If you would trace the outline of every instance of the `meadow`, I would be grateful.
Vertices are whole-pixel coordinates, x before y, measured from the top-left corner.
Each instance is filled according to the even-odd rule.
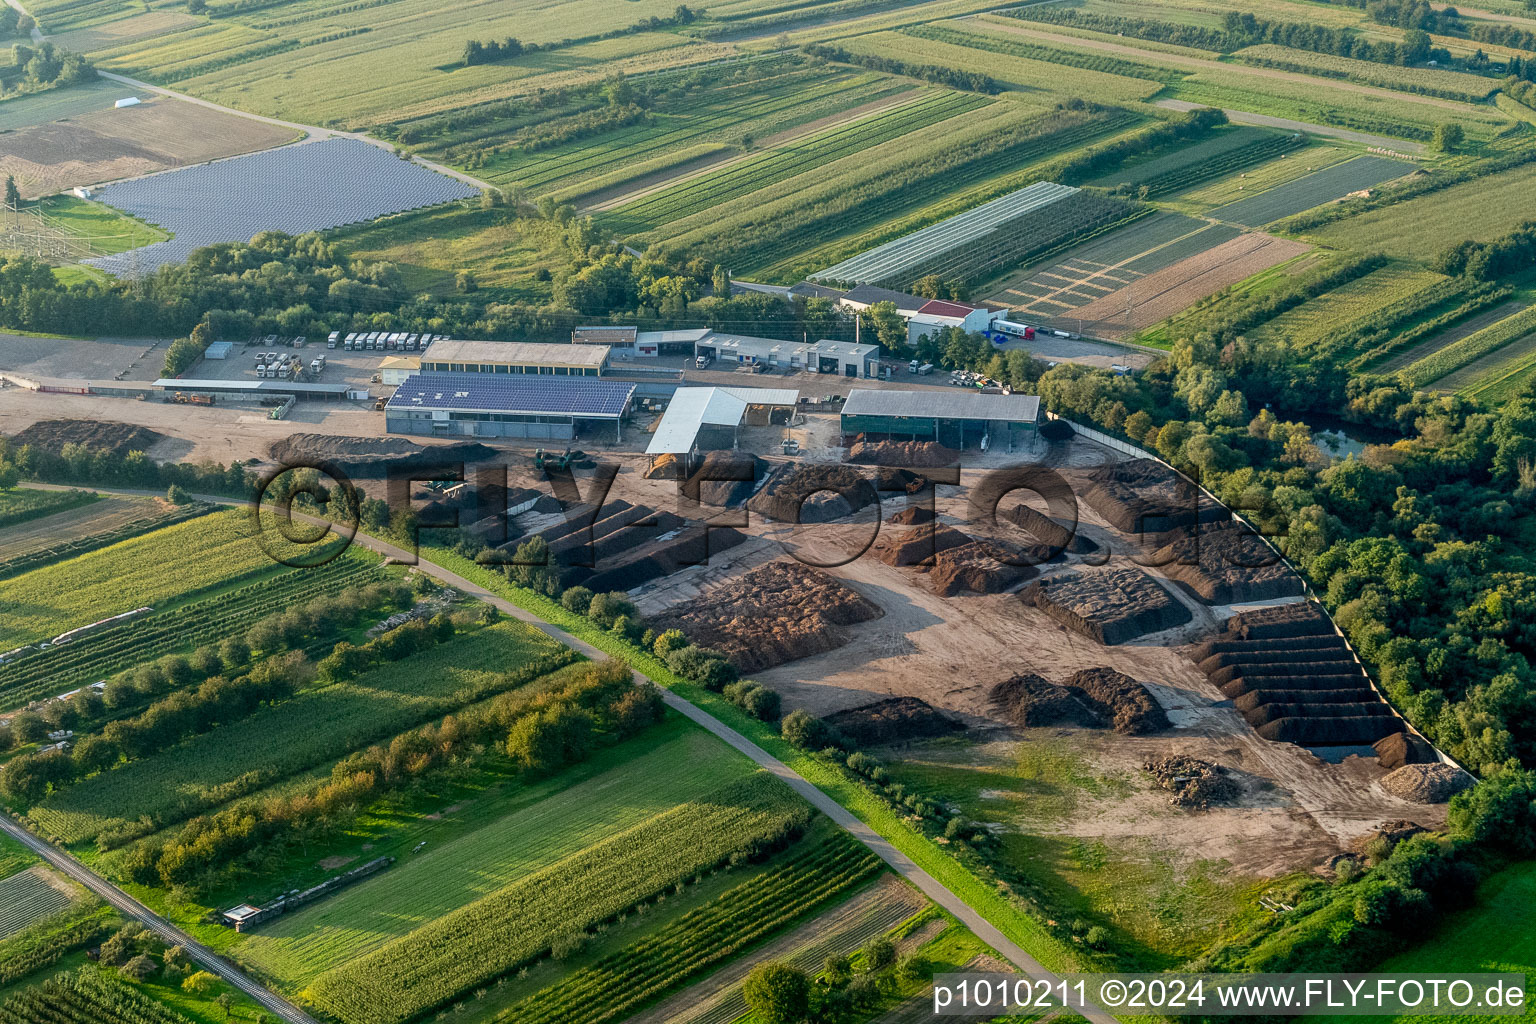
[[[651,818],[504,887],[316,979],[307,990],[315,1003],[347,1024],[401,1024],[542,955],[558,937],[584,931],[667,889],[727,862],[733,853],[790,836],[808,812],[786,785],[760,771]]]
[[[31,571],[6,582],[7,601],[0,613],[0,650],[51,638],[58,633],[142,606],[159,605],[279,568],[255,537],[246,510],[227,510],[204,516]],[[266,535],[280,554],[294,548],[270,530]]]
[[[213,807],[494,694],[534,684],[519,671],[533,664],[551,671],[572,654],[543,633],[514,621],[505,621],[369,671],[352,680],[303,691],[292,699],[264,708],[235,723],[200,734],[182,745],[89,777],[51,796],[29,811],[30,818],[68,844],[96,838],[109,830],[119,839],[145,833]]]
[[[1381,251],[1395,257],[1426,263],[1446,248],[1463,239],[1487,241],[1505,234],[1530,217],[1529,198],[1536,189],[1536,165],[1528,165],[1459,184],[1430,194],[1339,220],[1307,234],[1322,242],[1348,249]]]
[[[237,947],[237,956],[297,989],[313,978],[475,900],[619,832],[701,796],[725,782],[749,774],[751,763],[701,731],[672,729],[669,739],[650,735],[627,746],[621,759],[606,771],[565,788],[533,787],[544,798],[528,803],[515,788],[505,797],[521,805],[477,828],[412,856],[375,878],[260,929]]]

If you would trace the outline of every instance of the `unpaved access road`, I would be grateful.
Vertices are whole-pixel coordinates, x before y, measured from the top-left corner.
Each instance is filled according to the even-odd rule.
[[[637,670],[635,678],[655,684],[669,707],[724,741],[785,782],[805,800],[868,847],[897,873],[932,901],[945,909],[1024,974],[1054,982],[1058,977],[894,845],[814,785],[745,736]],[[536,628],[594,661],[608,660],[607,654],[460,575],[385,541],[359,533],[353,541],[370,550],[415,566],[421,571]],[[1084,1007],[1081,1014],[1095,1024],[1116,1024],[1116,1017],[1097,1007]],[[214,495],[195,495],[201,500],[224,505],[244,505],[241,501]],[[159,492],[94,488],[104,493],[151,495]],[[132,899],[97,879],[98,883],[129,903]],[[333,525],[321,519],[294,513],[316,525]],[[90,874],[71,858],[61,855],[77,871]],[[309,1021],[309,1017],[284,1017],[293,1021]]]
[[[168,944],[182,946],[190,959],[200,967],[219,976],[283,1020],[295,1024],[320,1024],[315,1019],[245,975],[242,971],[151,911],[141,903],[92,872],[71,856],[28,832],[9,818],[0,816],[0,829],[41,857],[51,866],[79,883],[126,916],[144,925]]]

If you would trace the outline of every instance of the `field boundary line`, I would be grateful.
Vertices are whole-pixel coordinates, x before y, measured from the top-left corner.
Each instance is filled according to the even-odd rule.
[[[352,132],[284,120],[237,109],[171,89],[97,68],[97,76],[139,90],[148,91],[210,109],[236,116],[302,132],[315,139],[336,138],[352,138],[395,153],[394,145],[362,132]],[[415,163],[483,190],[490,190],[496,186],[463,172],[412,153],[408,158]],[[6,0],[19,10],[19,0]],[[298,141],[312,141],[306,138]]]
[[[880,833],[799,773],[733,728],[670,689],[635,669],[635,677],[656,686],[666,705],[717,737],[787,784],[795,792],[886,862],[896,873],[967,926],[975,935],[1025,974],[1055,983],[1057,976]],[[449,569],[391,543],[357,531],[353,541],[373,551],[401,561],[529,625],[596,662],[610,660],[610,656],[553,623]],[[1095,1024],[1118,1024],[1117,1018],[1099,1007],[1085,1007],[1080,1013]],[[249,502],[224,496],[196,494],[197,499],[232,507],[246,506]],[[157,495],[161,492],[133,489],[93,488],[102,493]],[[329,520],[295,511],[292,515],[316,525],[335,526]],[[74,865],[73,860],[22,830],[21,834]],[[41,485],[50,489],[67,489],[60,485]],[[98,883],[115,893],[119,891],[105,883]],[[9,829],[20,829],[9,822],[2,822]],[[306,1017],[301,1024],[313,1024]],[[299,1023],[301,1018],[285,1018]]]
[[[0,828],[42,858],[48,864],[70,877],[120,912],[144,925],[170,944],[182,946],[190,959],[204,969],[216,974],[289,1024],[320,1024],[298,1007],[255,981],[227,960],[221,957],[114,885],[100,877],[70,855],[32,834],[10,819],[0,816]]]

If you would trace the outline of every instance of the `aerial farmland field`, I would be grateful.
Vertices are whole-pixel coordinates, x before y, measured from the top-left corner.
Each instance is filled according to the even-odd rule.
[[[1400,161],[1371,156],[1361,156],[1329,167],[1211,211],[1210,217],[1255,228],[1412,172],[1413,165]]]
[[[1530,216],[1522,203],[1536,185],[1536,167],[1528,165],[1450,187],[1430,195],[1346,218],[1318,229],[1315,237],[1330,244],[1356,249],[1372,248],[1400,258],[1423,262],[1450,244],[1463,239],[1486,241],[1499,236]]]
[[[234,580],[274,571],[271,559],[251,538],[245,512],[227,511],[172,526],[24,574],[6,582],[9,607],[0,614],[0,646],[9,647],[51,638],[55,634],[139,607],[182,598],[206,589],[226,586]],[[187,557],[198,572],[166,573],[165,566]]]

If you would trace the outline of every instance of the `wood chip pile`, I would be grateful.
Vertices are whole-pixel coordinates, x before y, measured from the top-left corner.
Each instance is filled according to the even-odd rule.
[[[1059,685],[1034,674],[1021,674],[997,684],[990,693],[991,706],[1008,722],[1023,727],[1069,725],[1111,729],[1122,734],[1133,735],[1161,731],[1170,725],[1161,707],[1143,684],[1115,670],[1106,667],[1079,671]]]
[[[877,503],[878,497],[872,482],[851,466],[811,463],[787,463],[772,471],[763,485],[745,505],[752,511],[784,523],[824,523],[847,517],[860,509]]]
[[[1137,569],[1123,567],[1107,569],[1080,569],[1031,584],[1022,592],[1022,598],[1074,631],[1107,645],[1120,644],[1144,635],[1183,625],[1191,620],[1190,612],[1149,576]]]
[[[1152,535],[1230,520],[1230,513],[1189,481],[1162,463],[1146,459],[1136,459],[1097,468],[1091,474],[1080,498],[1120,532],[1133,536]]]
[[[1380,784],[1390,794],[1406,801],[1428,804],[1446,803],[1454,795],[1474,785],[1475,781],[1470,774],[1455,766],[1442,763],[1428,764],[1407,764],[1393,771],[1383,778]]]
[[[678,627],[696,644],[722,651],[741,672],[750,673],[835,649],[849,642],[847,634],[841,627],[881,617],[882,609],[825,572],[791,561],[778,561],[759,566],[726,584],[652,618],[656,632]]]
[[[883,746],[899,742],[933,738],[964,731],[962,724],[936,710],[924,701],[913,697],[900,696],[889,698],[837,712],[825,717],[824,721],[835,728],[859,747]]]
[[[908,442],[855,440],[850,446],[846,459],[849,463],[913,468],[952,466],[960,464],[961,453],[933,442]]]
[[[1404,724],[1378,694],[1321,607],[1314,602],[1304,601],[1249,611],[1230,618],[1222,634],[1192,648],[1192,658],[1259,734],[1268,740],[1314,746],[1371,744],[1405,730]]]
[[[1152,554],[1152,564],[1159,566],[1167,576],[1187,586],[1206,603],[1227,604],[1301,595],[1304,591],[1302,580],[1262,538],[1240,521],[1231,520],[1195,529]]]

